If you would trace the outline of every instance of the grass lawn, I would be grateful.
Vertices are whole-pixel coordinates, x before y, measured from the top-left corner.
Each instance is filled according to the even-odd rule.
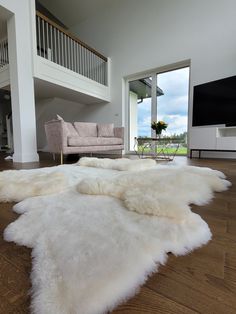
[[[176,154],[177,155],[187,155],[187,148],[182,146],[180,146],[177,151]],[[171,148],[173,147],[165,147],[164,149],[164,153],[168,155],[169,153],[170,155],[175,153],[176,149],[175,147]],[[142,153],[142,150],[144,154],[153,153],[153,150],[152,149],[148,147],[144,148],[144,151],[143,149],[140,145],[139,148],[139,153]],[[161,151],[161,148],[157,148],[157,153]]]
[[[187,155],[187,148],[185,147],[179,147],[178,152],[177,150],[176,155]],[[166,149],[166,150],[169,155],[170,152],[170,154],[175,152],[175,149],[173,148],[170,148]]]

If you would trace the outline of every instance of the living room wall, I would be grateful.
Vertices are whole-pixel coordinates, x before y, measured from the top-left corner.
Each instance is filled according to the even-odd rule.
[[[44,127],[45,122],[52,120],[57,118],[57,114],[61,116],[64,120],[69,122],[80,121],[84,121],[81,115],[81,111],[86,105],[81,104],[63,99],[59,98],[49,98],[47,99],[36,100],[36,115],[37,137],[37,144],[38,150],[47,151],[47,144],[45,132]]]
[[[113,121],[118,125],[125,124],[125,103],[123,79],[127,76],[184,60],[191,59],[191,70],[190,103],[189,114],[191,118],[192,98],[192,86],[236,74],[236,43],[235,39],[236,27],[235,18],[236,4],[234,0],[217,1],[213,0],[196,1],[192,0],[180,0],[176,1],[170,0],[119,0],[110,1],[108,5],[96,15],[82,23],[71,28],[80,38],[111,59],[111,104],[105,104],[97,110],[91,106],[84,113],[89,121]]]

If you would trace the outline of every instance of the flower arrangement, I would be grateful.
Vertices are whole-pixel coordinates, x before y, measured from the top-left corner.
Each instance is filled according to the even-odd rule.
[[[166,122],[162,121],[157,121],[159,122],[153,121],[151,124],[151,128],[156,131],[156,135],[161,135],[162,131],[162,130],[166,130],[166,129],[168,125]]]

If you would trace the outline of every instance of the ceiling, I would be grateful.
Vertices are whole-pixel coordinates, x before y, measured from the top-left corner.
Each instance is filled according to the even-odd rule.
[[[35,96],[36,100],[44,99],[49,98],[53,98],[55,97],[64,99],[72,101],[83,104],[90,104],[101,103],[102,101],[101,99],[84,94],[58,85],[35,78],[34,80],[35,86]]]
[[[34,77],[35,97],[36,101],[52,98],[59,98],[78,103],[87,105],[91,104],[95,104],[104,103],[104,101],[98,98],[78,92],[58,85],[48,82]],[[3,97],[6,101],[7,100],[5,95],[10,95],[10,85],[9,85],[1,89],[0,89],[0,101]]]
[[[39,0],[40,3],[45,7],[60,20],[64,24],[69,28],[84,21],[100,10],[104,10],[107,4],[108,5],[110,0],[66,0],[68,1],[62,0]]]

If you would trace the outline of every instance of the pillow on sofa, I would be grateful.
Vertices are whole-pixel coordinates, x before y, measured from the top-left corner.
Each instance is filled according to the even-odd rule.
[[[74,125],[79,135],[79,136],[84,137],[97,137],[97,124],[95,123],[79,122],[75,122]]]
[[[67,136],[70,137],[78,137],[78,133],[75,128],[72,124],[73,123],[68,122],[64,122],[67,130]]]
[[[108,124],[98,124],[98,137],[114,137],[114,124],[112,123]]]

